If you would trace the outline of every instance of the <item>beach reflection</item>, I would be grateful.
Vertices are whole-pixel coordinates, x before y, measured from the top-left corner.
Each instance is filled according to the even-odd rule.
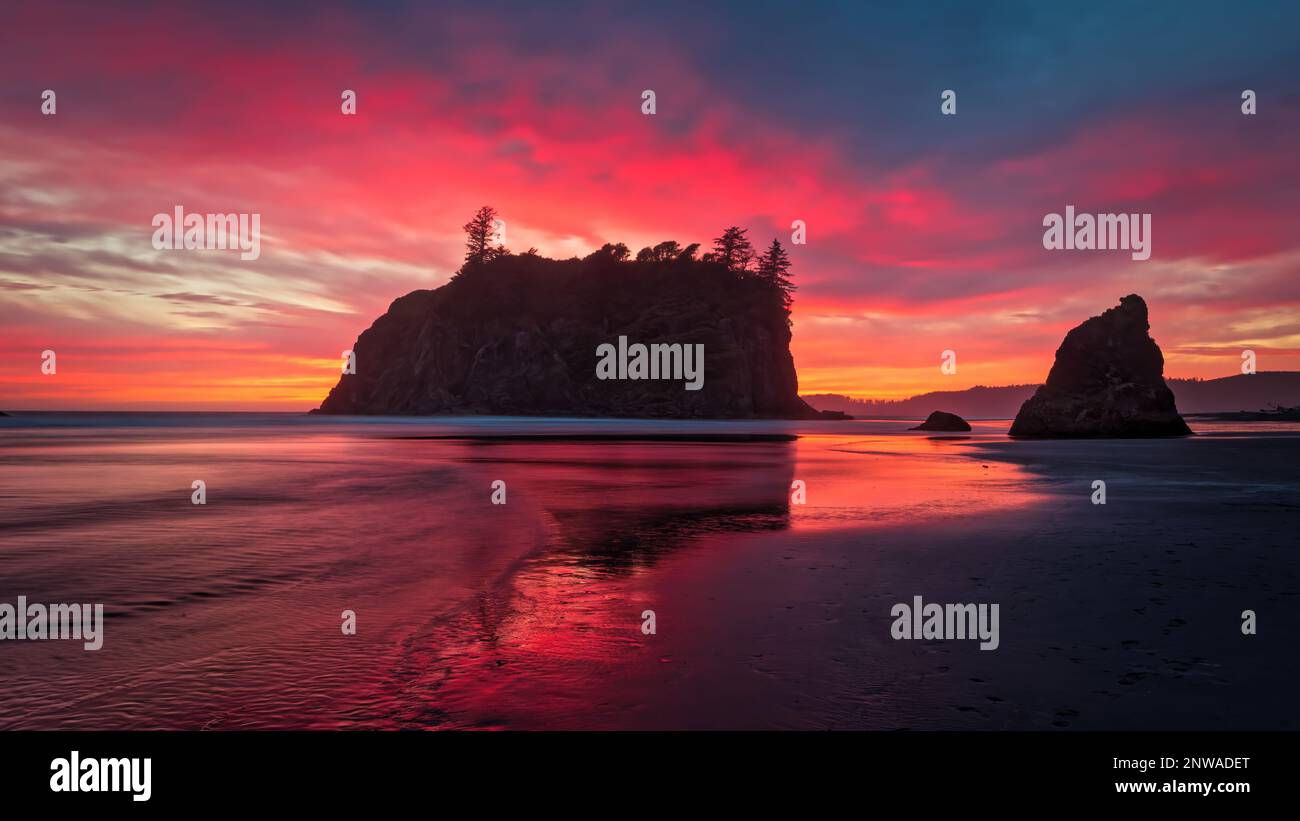
[[[1019,467],[976,461],[955,447],[961,439],[931,439],[916,435],[865,437],[807,435],[792,443],[699,446],[632,443],[600,450],[551,444],[487,446],[460,457],[506,471],[527,465],[524,500],[548,526],[548,549],[531,555],[505,585],[488,594],[458,622],[435,625],[412,646],[411,673],[437,671],[439,686],[427,706],[446,712],[451,727],[673,727],[764,726],[773,719],[763,711],[789,708],[794,678],[778,683],[754,677],[753,658],[730,658],[729,636],[750,634],[753,625],[729,625],[708,605],[724,597],[759,602],[796,598],[804,583],[799,575],[766,579],[747,566],[746,553],[762,535],[805,539],[800,553],[860,529],[975,516],[1035,504]],[[790,504],[790,485],[798,477],[807,484],[806,504]],[[782,613],[760,608],[755,612],[738,611],[727,618],[770,620]],[[657,635],[646,636],[641,629],[644,611],[655,610]],[[699,692],[704,680],[727,682],[724,692]],[[678,653],[692,657],[684,667]]]
[[[744,613],[747,590],[768,601],[797,594],[801,578],[754,578],[743,559],[764,538],[818,540],[859,529],[973,516],[1034,503],[1020,468],[965,456],[960,442],[853,426],[831,433],[738,425],[739,434],[712,425],[700,436],[600,425],[600,438],[572,436],[572,425],[541,439],[474,428],[415,438],[407,425],[250,423],[231,425],[44,428],[0,439],[0,548],[6,600],[21,594],[35,600],[104,602],[109,622],[102,652],[73,652],[60,642],[6,642],[0,648],[0,679],[9,695],[0,706],[0,727],[145,728],[698,726],[739,721],[774,695],[719,649],[708,679],[727,683],[716,692],[684,694],[701,670],[686,673],[673,661],[687,646],[724,648],[735,626],[689,614],[720,594],[740,600],[735,619],[772,618],[772,612]],[[342,636],[338,623],[345,608],[357,612],[358,635]],[[207,482],[207,505],[191,505],[190,483]],[[642,633],[643,611],[656,610],[658,633]],[[795,479],[806,484],[806,504],[790,504]],[[507,504],[492,505],[492,485],[506,482]]]

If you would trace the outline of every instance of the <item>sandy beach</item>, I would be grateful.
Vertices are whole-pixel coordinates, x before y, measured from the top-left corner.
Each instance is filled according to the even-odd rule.
[[[1223,426],[1187,440],[1010,442],[1003,421],[977,422],[971,435],[940,436],[904,431],[913,420],[827,423],[594,423],[590,420],[321,421],[179,415],[162,418],[7,420],[0,472],[5,593],[47,601],[103,601],[107,617],[103,650],[87,654],[60,642],[19,642],[0,653],[0,726],[11,728],[315,728],[1294,729],[1297,607],[1296,431]],[[1000,644],[987,652],[974,640],[893,640],[890,609],[919,595],[929,602],[998,604]],[[189,481],[208,478],[208,505],[190,505]],[[509,485],[508,504],[490,504],[491,484],[499,478]],[[357,613],[358,635],[341,635],[339,613]],[[1241,612],[1257,613],[1258,635],[1241,634]],[[1090,502],[1097,478],[1108,483],[1105,506]],[[788,487],[804,481],[806,504],[790,504]],[[655,612],[655,634],[641,631],[644,611]]]
[[[1042,499],[1028,508],[835,534],[831,540],[803,534],[758,537],[726,575],[747,579],[740,589],[721,578],[678,596],[672,608],[690,609],[689,624],[727,625],[677,653],[671,661],[696,673],[682,677],[679,700],[700,706],[700,726],[715,726],[706,717],[732,713],[721,725],[893,729],[1294,729],[1297,656],[1286,648],[1298,622],[1294,437],[1153,442],[997,443],[957,446],[973,452],[970,470],[998,471],[1000,462],[1026,464],[1042,477],[1031,480]],[[1002,641],[995,652],[982,652],[971,642],[891,640],[888,607],[919,593],[936,601],[1001,603]],[[737,691],[701,703],[700,694],[717,692],[707,672],[727,665],[744,666],[754,674],[747,686],[766,693],[750,711],[736,712]],[[1269,629],[1243,637],[1240,613],[1253,608]],[[1107,478],[1109,493],[1105,507],[1090,503],[1092,477]],[[1137,465],[1117,473],[1115,465],[1138,454]]]
[[[1219,437],[1149,442],[978,442],[939,438],[988,496],[1024,494],[1032,503],[1000,507],[984,498],[970,514],[934,498],[935,522],[889,521],[858,528],[795,527],[786,532],[717,537],[705,548],[683,550],[654,565],[630,591],[572,586],[562,609],[588,613],[633,612],[655,606],[660,630],[654,637],[628,637],[634,661],[603,672],[621,680],[620,688],[572,694],[579,727],[968,729],[1288,729],[1297,726],[1292,686],[1298,662],[1287,641],[1297,623],[1295,460],[1300,443],[1291,435],[1256,438]],[[1000,649],[984,653],[971,641],[894,641],[890,636],[890,607],[919,593],[933,601],[1001,603]],[[813,519],[833,520],[846,512],[834,505],[818,506],[816,485],[808,498]],[[1250,608],[1269,629],[1245,637],[1240,616]],[[1090,502],[1093,477],[1106,479],[1110,492],[1105,507]],[[530,686],[512,681],[508,702],[529,704]],[[554,727],[550,720],[519,714],[504,723]],[[1001,480],[1017,464],[1032,469],[1026,488],[1020,476]],[[549,670],[554,660],[525,655],[523,663]]]

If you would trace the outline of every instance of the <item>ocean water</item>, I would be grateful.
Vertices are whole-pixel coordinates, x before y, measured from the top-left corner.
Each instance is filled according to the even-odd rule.
[[[1029,522],[1054,510],[1052,485],[1039,470],[988,455],[1005,443],[1006,420],[979,422],[968,436],[908,433],[912,421],[723,422],[494,418],[327,418],[280,414],[45,414],[0,419],[0,602],[102,602],[106,612],[103,649],[88,653],[75,641],[0,641],[0,728],[482,728],[894,726],[901,679],[890,669],[885,603],[907,587],[877,579],[906,577],[907,555],[884,545],[925,527],[956,535],[980,522]],[[910,724],[960,727],[970,717],[948,713],[954,691],[901,699]],[[1262,429],[1219,424],[1208,438],[1295,441],[1299,425]],[[195,479],[206,484],[206,505],[190,501]],[[356,613],[356,635],[342,633],[342,612]],[[491,503],[496,481],[505,482],[506,504]],[[642,632],[646,610],[656,611],[656,633]],[[790,503],[796,480],[805,486],[806,502]]]

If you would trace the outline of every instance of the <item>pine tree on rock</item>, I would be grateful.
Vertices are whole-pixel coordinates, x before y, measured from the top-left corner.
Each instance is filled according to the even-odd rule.
[[[791,264],[787,253],[777,239],[773,239],[771,246],[758,259],[756,272],[759,278],[781,292],[783,304],[787,311],[791,308],[793,300],[793,293],[797,288],[789,277]]]
[[[733,226],[726,229],[720,237],[714,239],[714,249],[712,253],[712,260],[722,264],[729,270],[740,272],[747,271],[754,256],[754,249],[746,235],[748,230]]]
[[[497,256],[503,255],[505,251],[503,246],[492,247],[498,215],[494,208],[487,205],[478,210],[474,216],[463,228],[467,233],[465,267],[488,261]]]

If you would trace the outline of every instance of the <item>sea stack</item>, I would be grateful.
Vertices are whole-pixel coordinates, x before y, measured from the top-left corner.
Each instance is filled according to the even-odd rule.
[[[958,415],[941,411],[933,411],[921,425],[909,429],[912,430],[960,432],[967,432],[971,430],[969,423]]]
[[[316,412],[328,414],[473,414],[657,418],[845,418],[816,411],[799,398],[796,372],[790,350],[791,332],[780,292],[769,284],[713,263],[681,256],[667,261],[630,261],[607,246],[582,260],[550,260],[535,254],[507,255],[467,268],[440,289],[416,291],[396,300],[354,343],[355,373],[345,372]],[[699,371],[657,370],[672,358],[654,352],[678,348]],[[633,348],[651,352],[652,366],[642,373],[619,364]]]
[[[1119,305],[1091,318],[1070,331],[1059,348],[1046,382],[1022,406],[1008,434],[1014,437],[1072,438],[1077,437],[1153,437],[1190,435],[1191,431],[1176,409],[1175,397],[1164,381],[1162,352],[1149,334],[1148,309],[1143,299],[1134,293],[1122,298]]]

